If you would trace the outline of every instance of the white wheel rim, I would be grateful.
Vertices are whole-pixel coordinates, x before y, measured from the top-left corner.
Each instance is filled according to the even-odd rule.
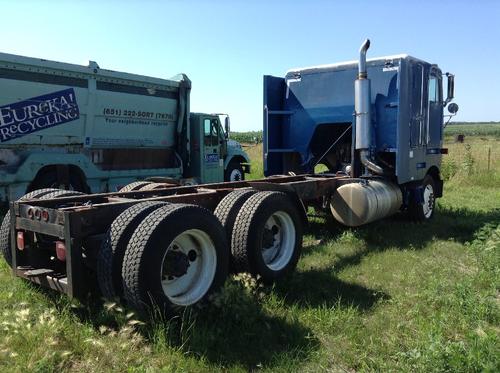
[[[182,306],[188,306],[194,304],[203,298],[210,288],[215,276],[217,264],[217,257],[214,243],[207,233],[198,229],[191,229],[179,234],[169,245],[162,260],[161,271],[161,280],[162,288],[164,293],[172,303]],[[176,252],[185,256],[189,263],[185,273],[179,276],[169,275],[169,264],[165,260],[169,252]],[[194,256],[195,254],[195,259],[191,260]]]
[[[267,267],[274,271],[278,271],[284,268],[290,261],[293,255],[295,247],[296,231],[294,223],[289,214],[283,211],[277,211],[269,217],[264,226],[264,234],[272,234],[272,244],[266,246],[264,241],[262,247],[262,257]]]
[[[230,174],[230,181],[241,181],[242,179],[242,174],[240,170],[238,169],[233,169]]]
[[[423,204],[423,212],[425,217],[428,218],[432,215],[433,210],[434,206],[434,195],[432,186],[429,184],[427,184],[424,189],[423,198],[424,199]]]

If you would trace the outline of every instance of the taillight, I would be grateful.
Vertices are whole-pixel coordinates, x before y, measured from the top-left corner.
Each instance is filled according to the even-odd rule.
[[[20,231],[18,232],[17,233],[17,246],[20,251],[24,250],[25,246],[24,236],[24,232]]]
[[[42,210],[41,213],[41,218],[42,220],[47,222],[49,219],[49,215],[48,211],[44,210]]]
[[[61,261],[65,261],[66,259],[66,250],[65,243],[62,241],[57,241],[55,242],[56,248],[56,253],[57,259],[59,259]]]

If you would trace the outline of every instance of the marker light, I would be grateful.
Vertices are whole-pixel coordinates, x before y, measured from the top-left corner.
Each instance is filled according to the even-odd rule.
[[[20,231],[18,232],[17,233],[17,246],[20,251],[23,251],[25,247],[24,236],[24,232]]]
[[[56,254],[57,258],[61,261],[65,261],[66,259],[66,250],[65,243],[62,241],[57,241],[55,242],[56,248]]]

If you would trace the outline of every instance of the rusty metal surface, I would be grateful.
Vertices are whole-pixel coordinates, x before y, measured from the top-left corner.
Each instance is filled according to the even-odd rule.
[[[57,237],[62,238],[64,237],[64,229],[62,225],[53,224],[40,221],[33,220],[25,218],[21,218],[17,217],[15,225],[16,229],[21,230],[25,230]]]
[[[244,188],[252,188],[263,191],[272,190],[290,193],[304,201],[315,200],[323,196],[329,196],[339,185],[360,180],[336,175],[301,175],[297,176],[282,176],[250,181],[208,184],[192,186],[175,186],[169,185],[159,189],[125,192],[107,193],[57,198],[46,200],[26,200],[14,202],[11,207],[13,224],[17,229],[12,231],[12,242],[16,243],[15,230],[25,230],[57,237],[64,240],[66,247],[66,268],[64,274],[49,273],[44,269],[16,267],[18,251],[13,244],[15,274],[36,283],[65,293],[71,297],[82,297],[90,290],[87,278],[87,270],[88,262],[84,264],[83,251],[87,257],[100,248],[99,241],[89,246],[87,240],[91,237],[102,237],[116,217],[127,208],[135,204],[146,201],[164,201],[174,203],[186,203],[199,205],[213,211],[222,198],[235,189]],[[48,212],[49,216],[47,221],[36,220],[29,216],[30,209]]]

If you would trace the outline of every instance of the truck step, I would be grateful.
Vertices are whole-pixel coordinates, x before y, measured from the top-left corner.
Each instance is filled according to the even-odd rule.
[[[68,283],[66,274],[62,274],[50,269],[42,268],[37,268],[21,266],[18,266],[16,270],[16,275],[32,282],[43,286],[48,287],[63,293],[68,293]]]
[[[54,271],[50,269],[46,269],[43,268],[39,269],[35,269],[24,272],[25,276],[30,277],[34,277],[50,275],[50,274],[54,273]]]

